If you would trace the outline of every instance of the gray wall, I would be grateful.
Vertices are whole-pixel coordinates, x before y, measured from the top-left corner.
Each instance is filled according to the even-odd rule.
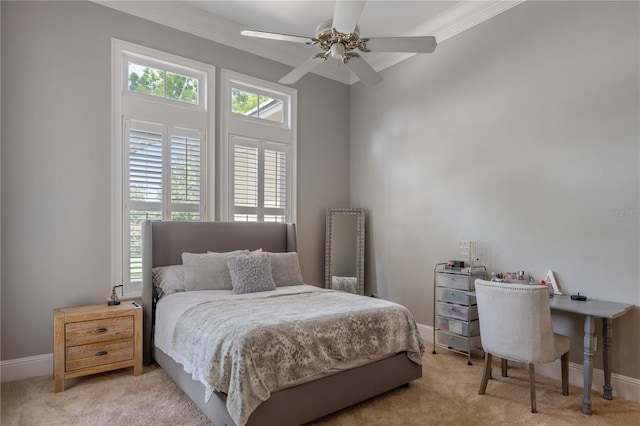
[[[458,240],[478,239],[481,261],[491,271],[514,271],[523,269],[540,279],[553,269],[562,289],[572,294],[579,292],[593,298],[640,304],[639,245],[639,6],[637,2],[548,2],[529,1],[442,43],[432,55],[417,55],[383,72],[384,81],[368,89],[356,84],[351,91],[351,205],[368,208],[367,290],[408,306],[419,323],[433,325],[433,267],[437,263],[458,257]],[[640,379],[640,316],[638,307],[628,316],[614,321],[613,372]],[[553,320],[559,331],[572,334],[572,361],[582,363],[582,317],[558,314]]]
[[[52,312],[54,308],[104,302],[109,294],[111,243],[110,214],[111,169],[110,132],[111,125],[110,50],[111,36],[214,65],[218,69],[225,68],[275,82],[291,68],[283,65],[88,2],[6,2],[1,3],[2,35],[2,114],[1,215],[2,241],[1,360],[52,353]],[[345,85],[310,74],[298,83],[298,228],[300,260],[305,281],[322,287],[324,280],[324,211],[329,206],[347,206],[349,199],[349,88]]]

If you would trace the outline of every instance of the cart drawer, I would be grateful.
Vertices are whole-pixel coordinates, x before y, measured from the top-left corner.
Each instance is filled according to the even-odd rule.
[[[475,293],[467,291],[461,290],[455,290],[447,288],[436,288],[436,300],[448,302],[457,304],[466,305],[474,305],[477,303]]]
[[[477,305],[470,306],[466,306],[448,303],[440,302],[436,302],[436,314],[442,316],[450,318],[457,319],[465,321],[470,321],[478,319],[478,314]]]
[[[470,322],[458,320],[438,316],[436,319],[436,327],[440,330],[458,334],[465,336],[476,336],[480,334],[479,324],[479,320],[469,321]]]
[[[463,290],[473,291],[475,289],[474,280],[465,275],[459,275],[443,273],[436,273],[436,285],[439,287],[444,287],[456,289]]]
[[[436,340],[437,344],[445,346],[451,349],[460,351],[467,352],[474,349],[480,348],[481,346],[480,336],[477,336],[468,338],[454,335],[439,331],[437,331],[436,336]]]

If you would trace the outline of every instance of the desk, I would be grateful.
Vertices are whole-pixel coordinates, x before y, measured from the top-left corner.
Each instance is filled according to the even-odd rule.
[[[602,332],[603,336],[603,362],[605,382],[603,389],[603,399],[612,400],[611,373],[611,358],[610,354],[612,338],[612,320],[625,314],[632,309],[634,305],[629,304],[597,300],[575,301],[568,296],[555,296],[549,300],[551,310],[577,313],[585,316],[584,331],[584,361],[583,365],[584,373],[584,393],[582,410],[583,414],[591,414],[591,404],[590,391],[592,386],[593,366],[593,356],[596,339],[595,334],[595,318],[602,318],[603,322]]]

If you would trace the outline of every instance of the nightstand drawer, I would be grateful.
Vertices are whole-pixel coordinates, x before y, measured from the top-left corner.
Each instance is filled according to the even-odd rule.
[[[468,306],[477,304],[476,299],[475,293],[462,290],[456,290],[444,288],[436,288],[436,300],[459,304]]]
[[[469,279],[469,276],[463,275],[459,275],[442,273],[438,273],[436,276],[436,285],[439,287],[444,287],[462,290],[474,291],[475,287],[474,280]]]
[[[66,361],[65,370],[70,371],[103,365],[121,361],[132,360],[134,357],[134,344],[132,338],[100,343],[95,343],[79,346],[67,347],[66,352]]]
[[[65,324],[65,342],[67,347],[82,345],[99,342],[104,342],[117,339],[132,338],[134,331],[133,323],[135,318],[131,315],[117,317],[69,323]]]

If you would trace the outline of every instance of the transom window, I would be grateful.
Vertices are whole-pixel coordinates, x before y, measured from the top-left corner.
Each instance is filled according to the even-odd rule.
[[[133,62],[128,62],[128,90],[132,92],[141,93],[177,101],[198,105],[199,101],[198,95],[199,83],[198,79],[146,66]]]
[[[170,63],[153,58],[137,54],[130,53],[125,55],[127,80],[126,89],[127,94],[142,95],[201,107],[205,101],[203,96],[205,92],[202,82],[206,75],[200,71],[174,63]]]
[[[284,111],[283,107],[284,103],[282,99],[275,99],[269,96],[261,95],[236,88],[231,88],[231,98],[232,102],[231,107],[233,113],[242,115],[248,117],[252,117],[282,123],[284,122]]]

